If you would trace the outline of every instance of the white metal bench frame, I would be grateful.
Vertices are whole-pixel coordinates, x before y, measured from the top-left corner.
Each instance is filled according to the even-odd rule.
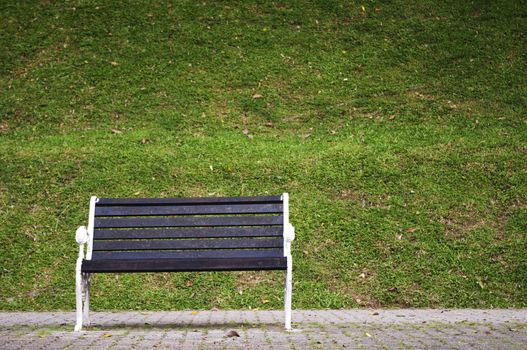
[[[95,207],[98,200],[97,196],[92,196],[90,200],[88,222],[88,226],[81,226],[77,228],[75,236],[77,244],[79,245],[79,252],[76,264],[76,324],[74,330],[78,332],[82,330],[83,325],[90,325],[89,311],[90,293],[90,273],[82,273],[82,259],[91,260],[93,247],[93,237],[95,213]],[[284,250],[284,256],[287,260],[287,267],[285,274],[284,308],[285,314],[285,330],[291,330],[292,305],[292,268],[293,264],[291,252],[291,243],[295,238],[295,230],[293,226],[289,221],[289,197],[288,193],[282,193],[283,207],[283,228]],[[84,251],[84,245],[87,245],[86,250],[86,257]]]

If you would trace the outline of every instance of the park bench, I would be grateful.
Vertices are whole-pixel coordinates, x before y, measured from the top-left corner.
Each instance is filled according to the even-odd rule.
[[[76,240],[79,245],[79,254],[76,267],[76,322],[75,331],[81,331],[83,324],[89,325],[89,310],[90,276],[93,273],[215,271],[272,270],[285,270],[285,329],[291,329],[292,271],[291,242],[294,238],[294,228],[289,222],[288,193],[281,196],[197,198],[103,198],[91,197],[89,211],[88,225],[79,227],[76,232]],[[84,245],[86,245],[86,256],[84,256]]]

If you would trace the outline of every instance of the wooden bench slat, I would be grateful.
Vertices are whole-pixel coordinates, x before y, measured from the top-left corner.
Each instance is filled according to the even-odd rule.
[[[141,260],[141,261],[149,259],[167,259],[171,258],[176,259],[216,258],[270,258],[283,257],[284,253],[282,248],[274,248],[272,249],[262,249],[256,250],[252,249],[228,250],[197,250],[175,251],[98,251],[93,253],[92,260],[111,260],[116,259]]]
[[[94,240],[125,239],[140,239],[197,238],[218,238],[241,237],[282,237],[283,233],[283,228],[279,226],[270,226],[268,227],[216,227],[194,228],[160,229],[142,229],[124,230],[120,229],[114,230],[108,229],[98,230],[94,230]]]
[[[254,238],[250,239],[214,239],[164,240],[142,240],[108,241],[95,241],[93,245],[93,251],[108,251],[131,250],[186,250],[209,249],[233,249],[256,248],[277,248],[283,246],[283,239],[279,238],[269,239]]]
[[[90,261],[84,260],[82,266],[82,272],[163,272],[218,271],[233,271],[256,270],[285,270],[287,266],[286,258],[282,257],[280,258],[271,258],[241,259],[237,258],[227,259],[209,259],[205,258],[189,260],[185,259],[169,259],[147,260],[140,261],[136,260],[104,260]]]
[[[185,198],[99,198],[96,206],[107,205],[150,205],[161,204],[165,205],[176,204],[204,204],[211,203],[209,204],[232,203],[281,203],[282,199],[281,196],[253,196],[251,197],[207,197]]]
[[[95,216],[150,216],[173,215],[195,215],[199,214],[203,215],[220,214],[254,214],[283,213],[283,205],[280,203],[273,204],[227,204],[205,205],[171,205],[131,206],[96,206],[95,212]]]
[[[107,219],[95,218],[95,228],[122,228],[145,227],[197,227],[220,226],[252,226],[275,225],[283,225],[283,216],[240,216],[218,217],[187,217],[165,218],[113,218]]]

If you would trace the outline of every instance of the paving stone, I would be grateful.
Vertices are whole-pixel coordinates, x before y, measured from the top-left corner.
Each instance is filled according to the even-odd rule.
[[[383,349],[527,349],[527,310],[294,310],[293,315],[294,331],[284,331],[283,326],[283,311],[256,311],[252,310],[232,311],[136,312],[91,312],[92,325],[81,332],[72,332],[75,316],[74,312],[0,312],[0,342],[2,349],[62,349],[66,348],[85,349],[141,349],[145,348],[170,349]],[[239,336],[227,337],[228,331],[236,331]]]

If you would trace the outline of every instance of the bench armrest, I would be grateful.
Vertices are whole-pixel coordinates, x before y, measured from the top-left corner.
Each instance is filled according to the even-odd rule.
[[[76,231],[75,236],[75,237],[77,244],[82,245],[88,242],[88,232],[86,227],[84,226],[79,226]]]

